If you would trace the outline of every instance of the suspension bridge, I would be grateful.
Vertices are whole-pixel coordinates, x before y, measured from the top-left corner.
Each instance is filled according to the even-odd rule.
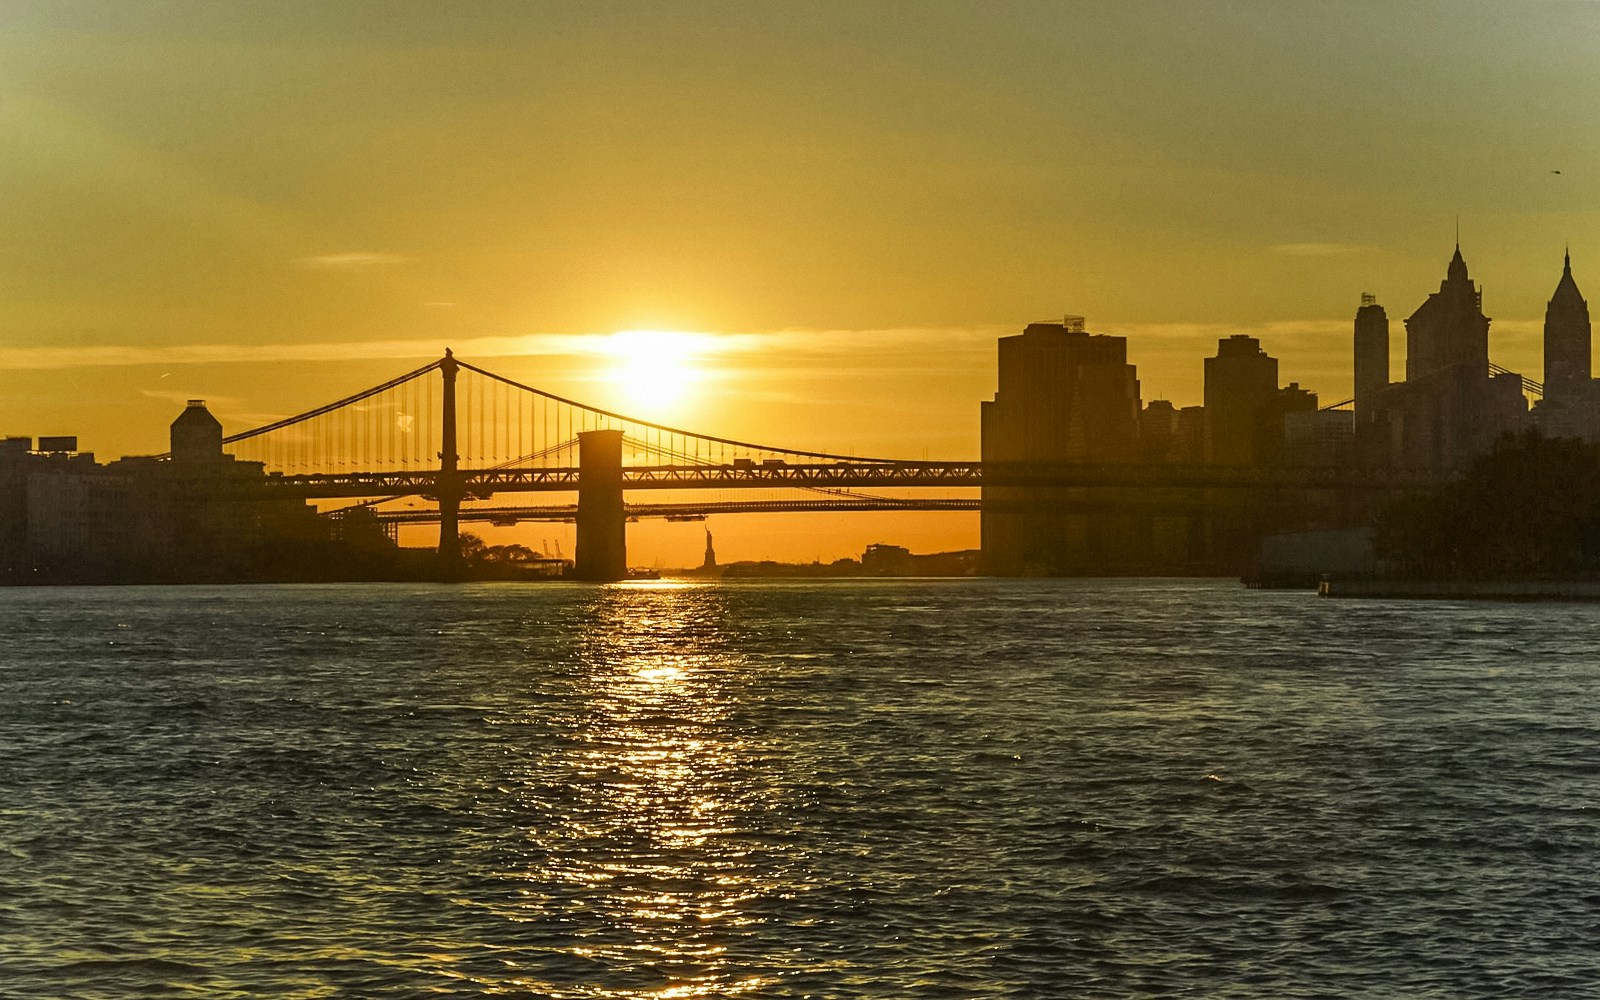
[[[222,438],[236,459],[262,463],[262,481],[220,480],[212,488],[261,490],[316,501],[351,499],[389,524],[438,522],[438,553],[447,574],[461,559],[461,522],[575,521],[575,575],[587,580],[614,580],[626,576],[625,524],[642,516],[694,521],[712,514],[799,511],[913,511],[974,510],[1008,500],[975,494],[981,488],[1043,487],[1085,491],[1116,489],[1186,491],[1192,505],[1214,490],[1394,490],[1395,476],[1341,468],[1260,469],[1227,466],[1124,463],[1020,464],[884,459],[768,445],[680,429],[591,406],[530,386],[457,358],[449,350],[438,360],[334,402]],[[576,502],[539,505],[491,503],[498,495],[544,493],[576,493]],[[739,501],[707,493],[751,489],[784,491],[781,496]],[[680,498],[629,504],[625,493],[642,490],[679,491]],[[424,510],[396,510],[383,505],[416,497],[433,506]],[[915,494],[926,489],[944,490],[943,497]]]

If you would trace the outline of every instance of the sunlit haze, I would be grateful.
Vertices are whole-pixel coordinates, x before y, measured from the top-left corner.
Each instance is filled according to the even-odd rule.
[[[1127,336],[1144,398],[1199,403],[1202,358],[1228,333],[1257,335],[1283,373],[1332,401],[1350,396],[1350,318],[1367,291],[1399,322],[1438,286],[1457,236],[1483,289],[1495,362],[1537,373],[1540,322],[1568,245],[1579,284],[1600,289],[1599,5],[1584,3],[1026,2],[881,4],[282,2],[12,3],[0,16],[1,149],[0,434],[74,434],[102,458],[165,450],[167,426],[189,398],[204,398],[230,433],[316,406],[439,357],[444,350],[550,392],[673,426],[804,449],[910,458],[977,458],[979,402],[995,392],[995,340],[1035,321],[1082,313],[1093,331]],[[710,523],[721,558],[834,559],[881,540],[925,551],[976,546],[976,514],[728,515]],[[700,523],[629,525],[630,557],[642,565],[698,565],[705,540]],[[571,528],[522,526],[485,533],[571,547]]]
[[[616,333],[603,341],[603,352],[613,360],[609,378],[622,394],[621,405],[629,415],[654,420],[680,416],[683,407],[693,407],[695,393],[706,376],[702,366],[705,355],[716,350],[716,338],[709,335],[668,331],[635,330]]]

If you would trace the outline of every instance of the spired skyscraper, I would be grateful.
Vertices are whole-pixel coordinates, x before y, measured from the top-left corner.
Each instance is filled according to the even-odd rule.
[[[1407,335],[1406,375],[1408,383],[1449,371],[1484,378],[1488,376],[1488,332],[1490,320],[1481,309],[1481,292],[1472,281],[1458,243],[1438,292],[1434,293],[1405,320]]]
[[[1600,389],[1592,378],[1591,326],[1587,303],[1581,295],[1572,273],[1569,251],[1564,257],[1563,273],[1547,306],[1544,325],[1544,398],[1535,408],[1534,414],[1540,428],[1548,435],[1600,440]]]
[[[1382,441],[1381,452],[1392,465],[1409,468],[1443,470],[1458,468],[1488,450],[1501,435],[1522,430],[1529,422],[1521,375],[1507,372],[1492,375],[1488,352],[1489,318],[1483,313],[1481,292],[1472,281],[1458,243],[1439,289],[1406,319],[1407,342],[1406,381],[1377,390],[1372,406],[1373,434]],[[1376,326],[1376,316],[1365,321]],[[1365,325],[1358,313],[1358,328]]]
[[[1545,383],[1545,399],[1562,400],[1586,390],[1591,379],[1591,327],[1587,304],[1580,292],[1572,275],[1569,251],[1564,257],[1563,273],[1547,306],[1544,325]]]

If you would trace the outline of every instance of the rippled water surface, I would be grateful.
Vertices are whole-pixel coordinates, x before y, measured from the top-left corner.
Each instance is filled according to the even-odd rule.
[[[519,996],[523,997],[1600,996],[1600,606],[1341,602],[1206,582],[907,582],[818,584],[0,590],[0,998]]]

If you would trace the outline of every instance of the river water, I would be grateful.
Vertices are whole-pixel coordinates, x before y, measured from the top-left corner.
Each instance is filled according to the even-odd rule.
[[[1332,601],[1217,582],[971,580],[814,583],[18,589],[0,593],[0,998],[509,996],[516,997],[1600,997],[1600,605]]]

